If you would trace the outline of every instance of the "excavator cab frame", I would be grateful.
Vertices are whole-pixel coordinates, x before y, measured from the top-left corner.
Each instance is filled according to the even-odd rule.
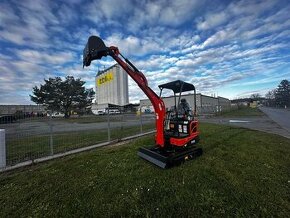
[[[163,84],[158,86],[160,90],[160,96],[161,98],[163,89],[167,89],[173,91],[174,95],[174,104],[171,108],[167,108],[166,112],[165,127],[164,131],[165,133],[165,139],[168,135],[173,134],[171,135],[177,134],[177,137],[180,137],[180,132],[181,132],[178,127],[181,125],[186,131],[185,132],[187,136],[191,133],[190,132],[186,130],[192,125],[191,124],[184,126],[184,120],[186,124],[192,121],[193,121],[196,115],[196,90],[194,85],[180,80],[178,80]],[[193,99],[194,105],[194,110],[193,110],[189,107],[188,106],[187,111],[183,110],[179,110],[184,108],[182,108],[180,102],[183,91],[184,92],[188,92],[189,91],[194,91]],[[179,94],[178,99],[178,102],[176,94],[180,93]],[[197,126],[197,122],[194,123],[194,125]]]
[[[175,109],[177,110],[180,103],[181,97],[183,92],[194,91],[194,110],[193,114],[196,115],[196,90],[194,85],[190,83],[185,82],[180,80],[176,80],[168,83],[163,84],[158,86],[160,90],[160,96],[161,98],[163,89],[168,89],[173,91],[174,95]],[[176,100],[176,94],[179,93],[178,100],[177,102]]]

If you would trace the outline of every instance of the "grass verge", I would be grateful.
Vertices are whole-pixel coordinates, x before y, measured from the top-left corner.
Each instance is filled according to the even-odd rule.
[[[263,116],[264,116],[264,114],[263,112],[259,110],[259,108],[258,108],[243,107],[238,109],[224,112],[218,116],[227,117],[253,117],[258,116],[256,117]]]
[[[201,140],[200,145],[204,150],[204,155],[195,160],[189,161],[179,167],[166,170],[162,170],[137,157],[136,153],[139,147],[154,144],[152,137],[145,137],[122,146],[102,148],[97,150],[76,155],[0,175],[0,217],[35,217],[39,216],[56,217],[121,217],[129,217],[133,216],[148,217],[211,217],[215,216],[230,217],[234,216],[255,217],[290,217],[290,141],[278,136],[241,128],[208,124],[201,124]]]

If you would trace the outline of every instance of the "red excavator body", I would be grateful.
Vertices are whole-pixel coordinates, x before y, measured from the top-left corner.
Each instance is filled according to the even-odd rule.
[[[195,117],[196,113],[196,94],[195,87],[191,84],[179,80],[167,83],[159,86],[161,91],[159,96],[149,87],[146,77],[127,59],[120,53],[118,48],[114,46],[108,47],[105,45],[102,39],[96,36],[90,36],[83,53],[83,66],[89,66],[93,60],[96,60],[109,55],[124,69],[146,95],[152,103],[155,113],[156,132],[155,139],[155,145],[147,148],[139,148],[138,155],[144,159],[162,168],[168,168],[172,166],[177,165],[186,160],[192,159],[202,154],[202,149],[195,147],[199,140],[198,123]],[[161,97],[162,89],[169,89],[173,91],[175,99],[175,106],[169,110],[166,111],[165,105]],[[187,106],[182,106],[181,97],[181,93],[194,90],[194,112],[190,113],[191,109]],[[178,102],[176,94],[179,93]]]

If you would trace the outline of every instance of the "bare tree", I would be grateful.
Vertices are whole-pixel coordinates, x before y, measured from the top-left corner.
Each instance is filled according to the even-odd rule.
[[[255,93],[253,94],[249,97],[253,100],[255,100],[255,101],[260,99],[261,97],[262,96],[258,93]]]
[[[267,106],[273,107],[274,105],[275,107],[275,89],[273,90],[268,91],[265,95],[266,101]]]

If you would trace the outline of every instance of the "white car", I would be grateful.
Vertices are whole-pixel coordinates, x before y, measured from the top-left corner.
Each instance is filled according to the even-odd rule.
[[[92,113],[95,115],[104,115],[105,114],[105,110],[92,110]]]
[[[60,112],[53,112],[51,115],[52,119],[53,118],[63,117],[62,118],[66,115]],[[50,114],[47,114],[47,116],[50,116]]]
[[[98,110],[97,113],[97,115],[104,115],[105,113],[105,111],[103,110]]]
[[[109,114],[120,114],[120,111],[117,109],[109,109]],[[108,110],[106,110],[106,113],[108,113]]]

